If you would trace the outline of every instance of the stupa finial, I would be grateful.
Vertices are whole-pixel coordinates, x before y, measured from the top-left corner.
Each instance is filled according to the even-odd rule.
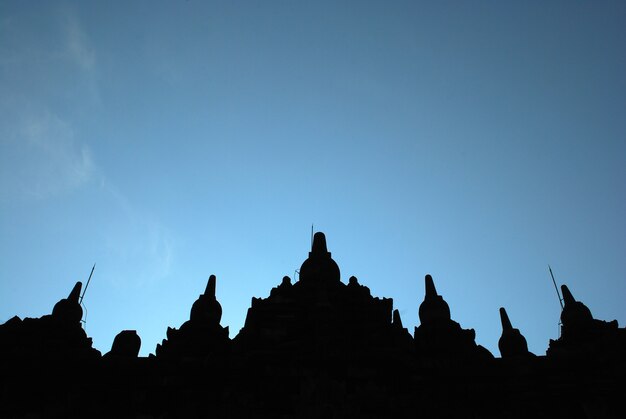
[[[425,298],[434,297],[438,295],[434,283],[432,276],[428,273],[425,277]]]
[[[502,326],[502,333],[498,343],[498,347],[503,358],[520,357],[526,357],[530,355],[525,337],[521,333],[519,329],[513,328],[504,306],[499,309]]]
[[[513,328],[507,313],[504,307],[501,307],[499,310],[502,327],[503,331],[508,331],[513,329]]]
[[[393,314],[392,320],[392,324],[393,324],[401,328],[403,327],[403,326],[399,311],[398,309],[394,309]]]
[[[82,288],[82,282],[78,281],[74,286],[67,298],[69,301],[77,303],[79,302],[80,292]]]
[[[204,295],[215,298],[216,294],[216,276],[212,274],[209,278],[208,281],[205,291]]]
[[[65,321],[79,323],[82,318],[83,312],[79,302],[82,284],[79,280],[74,286],[68,296],[68,297],[57,302],[53,308],[52,315],[56,318]]]
[[[328,253],[325,235],[321,231],[314,234],[311,252],[312,255],[326,256]]]
[[[221,304],[217,301],[215,293],[216,287],[216,275],[210,275],[204,294],[200,295],[198,299],[193,303],[190,313],[190,321],[196,321],[205,322],[218,325],[221,319],[222,311]]]
[[[328,253],[325,235],[321,231],[314,234],[312,246],[308,257],[303,263],[300,269],[299,275],[300,281],[306,282],[313,279],[317,283],[338,283],[340,280],[340,270],[336,263],[332,258],[329,251]]]
[[[569,289],[564,283],[561,287],[563,298],[565,305],[572,304],[576,303],[576,301]]]
[[[451,319],[449,306],[445,301],[442,296],[438,295],[431,275],[427,274],[425,277],[425,296],[423,301],[419,308],[419,317],[422,324],[440,321],[445,321]]]

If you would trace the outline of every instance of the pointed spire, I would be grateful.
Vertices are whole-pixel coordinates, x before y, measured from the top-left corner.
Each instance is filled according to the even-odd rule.
[[[568,288],[564,283],[561,287],[563,298],[565,305],[577,303],[575,299]]]
[[[313,241],[311,252],[312,255],[317,255],[324,256],[328,254],[326,240],[324,233],[320,232],[316,232],[314,236]]]
[[[503,358],[520,357],[526,357],[532,354],[528,353],[528,348],[526,340],[519,330],[520,329],[513,328],[504,306],[499,309],[502,326],[502,333],[498,343],[498,347]]]
[[[429,323],[436,321],[445,321],[451,319],[449,306],[445,301],[442,296],[438,295],[431,275],[427,274],[425,277],[425,296],[423,301],[419,308],[419,317],[422,324]]]
[[[204,295],[215,298],[216,294],[216,276],[214,275],[210,275]]]
[[[425,277],[425,298],[434,297],[438,295],[435,287],[433,279],[431,275],[427,274]]]
[[[210,275],[204,294],[201,294],[197,300],[193,303],[190,314],[190,320],[219,324],[222,313],[222,309],[220,303],[217,301],[215,293],[216,289],[216,275]]]
[[[569,289],[566,285],[562,285],[561,288],[564,302],[564,306],[560,316],[562,324],[562,333],[561,337],[565,338],[579,334],[584,334],[592,327],[593,319],[593,315],[587,306],[583,303],[575,299]]]
[[[74,286],[68,297],[60,300],[54,305],[52,313],[53,317],[65,321],[75,323],[79,323],[82,318],[83,311],[79,303],[80,293],[83,284],[79,281]]]
[[[72,302],[78,303],[79,302],[81,287],[82,289],[82,282],[78,281],[74,286],[67,299]]]
[[[403,326],[399,311],[398,309],[394,309],[393,313],[393,317],[392,324],[396,325],[400,327],[404,327]]]
[[[499,308],[500,316],[503,332],[513,330],[513,328],[507,313],[504,307]]]

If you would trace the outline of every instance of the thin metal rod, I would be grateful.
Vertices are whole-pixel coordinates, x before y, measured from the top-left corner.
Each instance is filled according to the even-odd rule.
[[[564,307],[563,304],[563,300],[558,289],[553,273],[551,269],[550,265],[548,265],[549,271],[555,288],[559,301],[562,311]]]
[[[94,271],[95,269],[96,264],[95,262],[90,273],[89,277],[82,294],[80,297],[79,304],[81,304],[88,287]]]

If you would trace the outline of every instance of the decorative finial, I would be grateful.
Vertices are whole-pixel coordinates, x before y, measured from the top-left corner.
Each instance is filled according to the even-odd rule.
[[[563,298],[565,305],[572,304],[576,303],[576,301],[572,294],[568,288],[564,283],[561,287]]]
[[[591,312],[587,306],[580,301],[576,301],[569,289],[566,285],[562,285],[561,287],[565,304],[560,316],[562,324],[562,338],[580,333],[585,334],[593,324],[593,317]]]
[[[403,326],[399,311],[398,309],[394,309],[393,314],[392,324],[393,324],[402,328]]]
[[[426,298],[433,297],[437,296],[438,295],[436,290],[432,276],[428,273],[425,277],[425,294]]]
[[[520,329],[513,328],[504,306],[499,309],[502,326],[502,333],[498,343],[498,347],[503,358],[524,357],[531,355],[529,352],[526,340],[519,330]]]
[[[72,290],[68,296],[68,300],[74,303],[78,303],[79,301],[80,293],[82,286],[82,282],[78,281],[75,285]]]
[[[196,321],[205,322],[213,324],[219,324],[222,313],[222,309],[220,304],[217,300],[215,295],[216,285],[216,275],[210,275],[204,294],[200,295],[199,297],[192,306],[190,314],[190,321]]]
[[[326,240],[324,233],[320,232],[316,232],[314,236],[313,241],[311,253],[313,255],[317,255],[324,256],[328,254]]]
[[[426,324],[435,322],[447,321],[451,319],[449,306],[445,301],[442,296],[438,295],[434,283],[432,276],[427,274],[425,277],[425,298],[419,308],[419,317],[422,324]]]
[[[216,294],[216,276],[214,275],[210,275],[204,295],[215,298]]]
[[[79,281],[74,286],[67,298],[59,300],[53,307],[52,316],[57,319],[73,323],[79,323],[82,318],[83,311],[79,303],[80,292],[83,284]]]
[[[327,251],[327,247],[325,235],[321,231],[314,234],[312,246],[308,257],[301,266],[299,273],[299,278],[302,283],[308,283],[309,280],[318,281],[314,283],[336,283],[340,282],[340,270],[336,263],[331,257],[331,253]]]
[[[513,329],[513,328],[507,313],[504,307],[501,307],[499,310],[501,321],[503,331],[509,331]]]

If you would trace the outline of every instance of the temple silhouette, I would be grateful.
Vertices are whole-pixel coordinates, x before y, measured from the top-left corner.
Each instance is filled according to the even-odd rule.
[[[176,328],[167,327],[166,338],[149,357],[138,357],[141,341],[135,330],[124,330],[117,335],[109,352],[101,355],[81,326],[80,282],[54,306],[51,314],[35,319],[14,317],[0,327],[0,418],[77,418],[391,418],[626,418],[624,382],[626,378],[626,329],[618,327],[617,321],[606,322],[593,318],[591,311],[563,285],[564,307],[561,315],[562,329],[559,339],[550,341],[545,356],[529,352],[525,338],[510,320],[504,307],[499,311],[503,331],[498,343],[499,358],[475,342],[475,332],[452,320],[447,302],[437,292],[434,279],[426,274],[424,300],[415,304],[421,322],[411,336],[389,298],[376,298],[355,276],[342,283],[339,268],[328,250],[324,233],[317,233],[296,282],[285,276],[266,298],[253,298],[242,330],[231,340],[227,327],[221,326],[222,307],[216,297],[217,278],[211,274],[205,290],[192,305],[189,320]]]

